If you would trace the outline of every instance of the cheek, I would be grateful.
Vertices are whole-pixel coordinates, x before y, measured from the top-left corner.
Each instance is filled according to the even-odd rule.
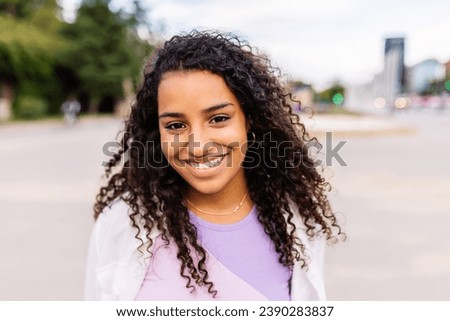
[[[180,167],[182,168],[183,164],[179,160],[180,154],[184,154],[185,148],[182,148],[179,143],[176,142],[176,136],[170,135],[161,135],[161,149],[163,154],[170,166],[178,172]]]
[[[241,123],[236,123],[238,124],[233,124],[233,126],[226,127],[215,131],[213,135],[219,140],[230,143],[237,143],[241,144],[246,142],[247,138],[247,136],[245,126],[242,126]]]
[[[247,141],[246,136],[241,135],[236,137],[235,138],[231,145],[228,145],[228,147],[233,147],[230,149],[232,158],[229,160],[230,164],[229,165],[234,168],[236,168],[240,167],[241,163],[244,161],[247,150]]]
[[[166,135],[161,135],[161,149],[165,157],[170,161],[171,158],[173,158],[173,152],[169,147],[171,146],[171,142],[172,142],[169,137],[164,136]]]

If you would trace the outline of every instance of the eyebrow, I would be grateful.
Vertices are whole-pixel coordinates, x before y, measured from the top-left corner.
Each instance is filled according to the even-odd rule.
[[[208,107],[202,110],[202,111],[203,114],[207,114],[224,108],[228,106],[232,106],[233,104],[229,102],[225,102],[219,104]],[[167,113],[163,113],[159,116],[159,120],[160,119],[168,117],[179,118],[185,116],[185,114],[184,113],[176,112],[165,112]]]

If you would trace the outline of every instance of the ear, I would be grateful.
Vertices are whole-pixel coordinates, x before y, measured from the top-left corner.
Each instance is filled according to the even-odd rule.
[[[246,116],[246,132],[249,133],[249,132],[253,126],[253,123],[251,118],[250,117],[249,115],[247,118]]]

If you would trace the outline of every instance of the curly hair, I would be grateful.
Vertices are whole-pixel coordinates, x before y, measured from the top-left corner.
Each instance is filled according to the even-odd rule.
[[[308,260],[304,245],[295,235],[296,228],[292,221],[296,212],[292,208],[292,204],[298,207],[298,212],[307,229],[307,234],[310,238],[323,233],[328,241],[334,242],[340,237],[345,237],[330,206],[326,195],[331,187],[316,169],[314,161],[308,154],[310,138],[299,118],[290,107],[291,94],[286,94],[280,80],[279,69],[272,67],[269,59],[259,53],[246,42],[231,34],[194,31],[188,34],[174,36],[155,52],[144,69],[144,78],[139,88],[119,143],[120,147],[117,154],[106,165],[105,176],[107,180],[106,186],[101,188],[94,206],[95,218],[117,198],[123,199],[130,207],[129,214],[132,226],[136,228],[135,237],[141,241],[141,248],[145,242],[150,241],[145,250],[150,251],[153,242],[149,237],[151,229],[159,229],[166,243],[172,240],[177,244],[177,257],[180,262],[180,275],[186,279],[186,287],[194,291],[196,286],[206,286],[209,293],[215,296],[217,292],[209,278],[206,263],[206,251],[199,243],[195,226],[190,222],[188,210],[184,202],[187,184],[175,170],[170,167],[162,152],[158,124],[158,87],[164,73],[175,71],[208,71],[222,77],[241,105],[254,135],[254,143],[249,147],[243,164],[250,195],[258,212],[258,219],[275,246],[281,264],[291,268],[297,260],[304,269],[308,266]],[[140,238],[141,228],[145,230],[147,241]]]

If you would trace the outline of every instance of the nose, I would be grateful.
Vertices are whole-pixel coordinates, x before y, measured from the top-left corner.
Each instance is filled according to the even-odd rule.
[[[199,158],[204,156],[211,152],[212,146],[213,148],[213,143],[210,138],[207,131],[199,128],[200,129],[193,130],[189,135],[187,139],[187,144],[189,156],[195,158]]]
[[[214,137],[212,132],[206,128],[203,128],[200,126],[196,127],[192,127],[190,131],[179,135],[176,135],[172,145],[178,150],[181,158],[184,159],[194,159],[200,161],[204,161],[205,157],[226,154],[226,147],[222,148],[222,145],[214,140]]]

